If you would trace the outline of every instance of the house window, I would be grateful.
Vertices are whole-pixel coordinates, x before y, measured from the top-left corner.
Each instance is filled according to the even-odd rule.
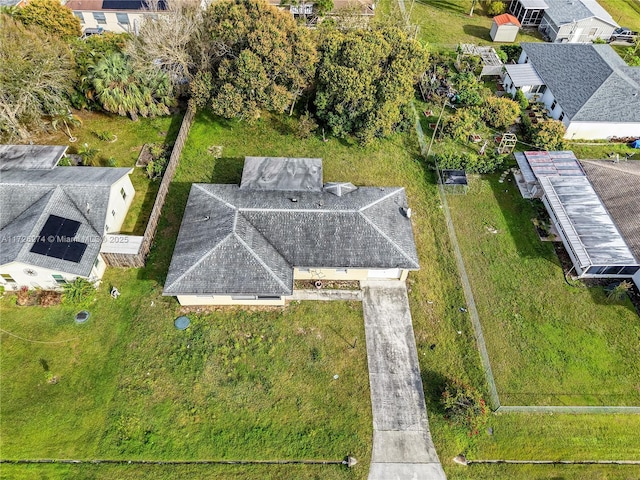
[[[109,231],[109,227],[107,223],[105,226],[105,232],[108,232]]]
[[[107,23],[105,13],[101,12],[94,12],[93,15],[94,18],[97,23],[103,25]]]
[[[257,298],[257,296],[253,295],[237,295],[235,296],[231,296],[232,300],[256,300]]]
[[[113,217],[117,216],[116,215],[116,211],[115,210],[111,210],[113,211],[111,212]]]
[[[562,112],[558,118],[559,121],[562,121],[563,120],[565,116],[564,112]]]
[[[94,263],[94,268],[97,268],[99,264],[99,257],[97,257]]]
[[[336,269],[336,274],[342,274],[346,275],[347,273],[347,269]]]
[[[551,105],[550,110],[553,111],[557,105],[557,101],[555,99]]]
[[[281,300],[281,297],[279,296],[257,296],[257,299],[260,300]]]
[[[126,201],[127,196],[126,192],[124,188],[121,188],[121,189],[120,193],[124,201],[125,199]]]
[[[2,279],[6,282],[9,283],[16,283],[14,279],[13,279],[11,275],[7,274],[1,274]]]
[[[74,12],[74,15],[79,19],[82,24],[84,24],[84,17],[82,12]]]
[[[620,272],[621,275],[633,275],[640,270],[640,267],[636,266],[626,266],[628,267],[623,267],[621,271]]]
[[[64,279],[62,275],[54,275],[56,274],[52,275],[53,279],[55,280],[57,284],[63,285],[67,283],[65,279]]]
[[[310,271],[310,269],[308,268],[298,268],[298,271],[301,273],[309,273]]]
[[[591,28],[588,35],[591,36],[595,36],[597,33],[598,29],[596,28]]]
[[[127,13],[116,13],[117,20],[119,24],[126,25],[130,24],[129,23],[129,18]]]

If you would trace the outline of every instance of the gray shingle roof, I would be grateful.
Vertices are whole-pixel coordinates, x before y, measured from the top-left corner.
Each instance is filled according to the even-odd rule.
[[[545,0],[549,7],[544,13],[557,25],[577,21],[594,17],[599,19],[614,26],[618,26],[608,12],[594,0]]]
[[[556,98],[567,118],[572,121],[611,122],[640,122],[640,67],[628,67],[609,45],[540,43],[523,43],[522,45],[535,69]]]
[[[18,169],[22,170],[41,169],[54,169],[67,150],[66,146],[25,145],[0,145],[0,171]]]
[[[320,191],[322,187],[322,158],[296,158],[274,157],[245,157],[245,160],[240,188],[245,189],[302,191]]]
[[[629,161],[617,163],[606,161],[583,160],[582,165],[593,187],[607,208],[620,232],[636,258],[640,260],[640,161]]]
[[[58,167],[52,170],[15,170],[3,171],[0,175],[0,237],[3,243],[0,253],[0,265],[17,261],[75,275],[88,276],[100,250],[101,240],[104,230],[111,185],[124,176],[130,173],[131,169],[126,168],[72,167]],[[77,263],[30,252],[33,242],[30,238],[37,237],[50,215],[54,215],[79,222],[80,226],[75,238],[88,245],[81,260]]]
[[[242,189],[235,185],[194,184],[191,190],[164,289],[165,295],[194,294],[234,294],[285,295],[293,293],[293,267],[314,268],[390,268],[415,269],[419,268],[410,220],[401,212],[407,201],[404,188],[360,188],[341,197],[328,192],[252,190]]]

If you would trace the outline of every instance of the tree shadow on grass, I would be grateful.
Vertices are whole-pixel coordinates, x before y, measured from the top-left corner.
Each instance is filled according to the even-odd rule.
[[[426,369],[421,367],[421,377],[427,410],[431,414],[445,415],[444,409],[440,400],[447,384],[451,380],[438,372]]]
[[[417,3],[441,10],[447,10],[451,12],[462,14],[469,14],[464,7],[463,9],[459,2],[453,2],[445,0],[417,0]]]
[[[490,29],[486,27],[478,25],[467,24],[463,26],[463,30],[467,35],[475,37],[483,41],[491,41],[490,33]]]
[[[234,184],[239,185],[242,177],[242,173],[244,165],[244,157],[223,157],[215,160],[214,167],[211,173],[209,180],[211,183],[220,184]]]
[[[170,186],[169,191],[158,222],[158,225],[151,249],[146,261],[146,266],[139,270],[138,278],[142,280],[153,280],[163,285],[165,281],[168,269],[176,242],[179,229],[182,219],[191,187],[192,183],[182,182],[173,182]]]

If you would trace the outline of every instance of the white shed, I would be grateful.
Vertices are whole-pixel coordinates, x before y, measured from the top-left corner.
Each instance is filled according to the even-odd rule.
[[[515,42],[519,29],[521,25],[517,18],[507,13],[494,17],[490,33],[491,39],[495,42]]]

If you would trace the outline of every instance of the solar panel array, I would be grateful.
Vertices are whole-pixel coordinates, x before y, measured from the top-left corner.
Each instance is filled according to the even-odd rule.
[[[54,215],[50,215],[41,230],[37,240],[31,248],[31,252],[76,263],[80,262],[88,244],[72,240],[78,232],[80,226],[79,222]]]

